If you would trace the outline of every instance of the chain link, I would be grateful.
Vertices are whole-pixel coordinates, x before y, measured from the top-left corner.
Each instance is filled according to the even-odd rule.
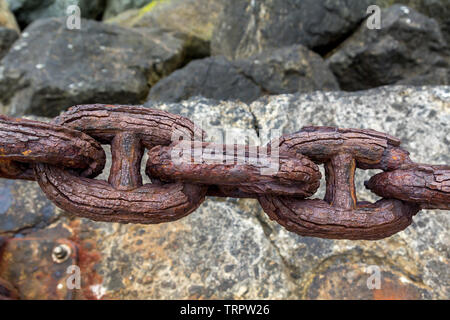
[[[205,132],[195,126],[189,119],[163,111],[136,106],[85,105],[73,107],[49,123],[0,116],[0,178],[36,180],[46,195],[58,206],[75,215],[101,221],[150,224],[173,221],[194,212],[207,196],[220,196],[257,199],[268,216],[290,231],[306,236],[339,239],[381,239],[401,231],[412,223],[412,217],[422,209],[450,209],[450,166],[438,166],[413,163],[397,138],[372,130],[325,127],[306,127],[295,133],[285,135],[263,147],[254,147],[246,145],[226,145],[204,142]],[[357,202],[354,180],[356,168],[384,170],[366,182],[366,187],[384,198],[375,203]],[[104,169],[105,157],[101,144],[111,144],[112,162],[108,181],[92,179]],[[319,164],[325,165],[326,190],[325,199],[309,199],[318,189],[321,177]],[[140,169],[145,148],[149,156],[145,172],[153,181],[149,184],[143,184]],[[268,165],[260,155],[276,155],[276,171],[262,174]],[[207,154],[210,158],[196,157]]]

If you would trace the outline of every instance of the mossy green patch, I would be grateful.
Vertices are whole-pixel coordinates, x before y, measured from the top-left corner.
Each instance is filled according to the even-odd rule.
[[[139,15],[141,16],[148,12],[152,10],[157,6],[163,3],[166,3],[172,1],[170,0],[154,0],[148,4],[140,9],[139,11]]]

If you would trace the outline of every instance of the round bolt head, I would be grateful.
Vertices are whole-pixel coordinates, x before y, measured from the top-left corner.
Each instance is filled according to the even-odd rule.
[[[55,263],[61,263],[65,261],[70,257],[71,253],[71,249],[68,245],[64,244],[60,244],[53,249],[52,254],[52,258]]]

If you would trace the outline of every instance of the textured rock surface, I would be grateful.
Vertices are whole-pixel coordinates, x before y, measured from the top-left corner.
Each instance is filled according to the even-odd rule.
[[[6,0],[0,0],[0,26],[18,31],[20,30],[14,15],[12,13],[9,9],[9,8],[8,4]]]
[[[107,0],[107,3],[105,11],[103,15],[103,19],[107,19],[115,16],[127,10],[132,9],[137,9],[141,8],[147,4],[153,2],[150,0]]]
[[[380,5],[382,7],[388,7],[394,4],[403,4],[408,6],[429,17],[436,19],[440,24],[443,35],[447,40],[447,43],[450,44],[450,2],[447,0],[377,0],[373,3]]]
[[[0,108],[0,112],[16,115],[27,113],[52,116],[73,105],[87,103],[109,103],[136,104],[144,100],[148,93],[149,87],[161,77],[169,73],[183,62],[183,41],[157,29],[133,30],[83,19],[81,30],[67,30],[63,19],[52,18],[38,21],[28,27],[3,60],[0,70],[0,101],[10,108]]]
[[[247,102],[252,101],[259,97],[262,93],[258,85],[253,82],[233,66],[231,62],[224,57],[219,56],[192,61],[185,67],[172,73],[172,74],[158,82],[155,86],[151,88],[147,100],[174,102],[185,100],[192,96],[203,96],[216,99],[236,99]]]
[[[0,234],[18,233],[26,231],[28,232],[45,227],[57,218],[58,214],[55,207],[45,196],[34,183],[29,183],[25,181],[0,179]]]
[[[230,61],[220,55],[192,62],[182,69],[176,71],[156,84],[149,93],[148,100],[172,102],[178,102],[193,96],[203,96],[209,98],[226,100],[231,99],[236,99],[246,102],[251,102],[261,95],[312,91],[317,90],[338,90],[339,86],[330,70],[325,66],[324,62],[320,56],[300,45],[266,51],[248,58]]]
[[[360,90],[393,83],[430,85],[449,84],[450,57],[448,53],[445,40],[436,21],[421,14],[405,6],[395,5],[381,12],[381,30],[369,30],[364,22],[358,31],[344,42],[327,61],[330,67],[338,79],[342,89],[347,90]]]
[[[332,47],[344,39],[347,34],[355,29],[360,21],[366,16],[366,9],[372,3],[366,0],[358,1],[344,1],[312,0],[298,1],[294,0],[280,1],[272,0],[252,1],[230,0],[226,4],[213,36],[212,45],[212,53],[218,55],[224,55],[231,58],[242,57],[247,57],[271,47],[278,47],[296,44],[301,44],[320,52],[327,52]]]
[[[153,0],[150,4],[138,10],[132,10],[126,11],[113,18],[107,20],[107,22],[116,23],[122,26],[131,27],[156,27],[177,32],[181,34],[187,43],[193,57],[203,57],[209,55],[210,51],[210,43],[212,34],[223,6],[226,1],[222,0]]]
[[[98,223],[82,219],[69,219],[63,215],[52,225],[40,232],[50,233],[59,228],[66,229],[67,237],[79,244],[83,284],[80,295],[93,298],[140,298],[144,299],[185,298],[324,298],[366,299],[393,298],[448,299],[450,295],[449,271],[449,216],[447,211],[423,211],[415,217],[413,225],[396,235],[380,241],[337,241],[303,237],[290,233],[267,218],[256,201],[210,198],[198,210],[187,217],[173,223],[147,226]],[[392,134],[402,139],[404,147],[411,151],[413,160],[430,163],[449,163],[450,87],[415,87],[396,86],[351,93],[333,92],[273,96],[260,99],[249,106],[238,102],[221,102],[205,99],[192,99],[179,104],[159,104],[161,109],[191,117],[193,121],[211,126],[246,129],[247,134],[256,136],[255,125],[259,123],[260,129],[279,128],[284,132],[293,132],[305,125],[331,125],[344,127],[371,128]],[[381,274],[381,289],[369,290],[367,286],[371,265],[379,266]],[[361,182],[369,176],[358,169],[357,174],[359,198],[373,200],[374,196],[364,189]],[[18,192],[13,194],[10,201],[31,201]],[[23,182],[36,190],[37,186],[31,182]],[[23,208],[29,215],[35,208]]]
[[[0,28],[0,59],[4,57],[8,52],[12,45],[19,37],[19,35],[17,31],[12,29],[1,27]]]
[[[106,0],[27,0],[6,0],[9,4],[10,8],[16,16],[19,23],[23,26],[25,26],[36,20],[45,18],[56,17],[63,17],[67,15],[66,9],[71,5],[77,5],[80,9],[82,17],[94,19],[101,15],[106,5]]]

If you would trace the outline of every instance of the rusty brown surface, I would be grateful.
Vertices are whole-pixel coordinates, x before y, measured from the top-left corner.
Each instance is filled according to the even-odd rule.
[[[98,180],[88,180],[55,166],[36,164],[37,180],[42,189],[55,204],[73,214],[99,221],[110,221],[126,223],[156,223],[167,222],[179,219],[194,211],[203,201],[207,190],[207,186],[179,183],[142,185],[140,166],[144,147],[149,148],[159,144],[169,144],[174,134],[190,138],[202,136],[203,132],[197,129],[191,121],[185,118],[157,110],[139,107],[95,105],[93,106],[77,106],[54,120],[55,123],[77,129],[87,133],[103,143],[111,144],[113,162],[110,172],[109,182]]]
[[[17,289],[8,281],[4,279],[0,278],[0,300],[15,300],[19,299],[19,295]],[[2,259],[4,248],[7,242],[7,238],[5,237],[1,237],[0,235],[0,262]]]
[[[280,137],[280,149],[289,151],[301,154],[318,163],[322,163],[326,162],[333,156],[340,154],[350,154],[356,161],[358,168],[365,169],[379,169],[386,170],[396,168],[405,163],[411,162],[407,151],[400,148],[400,140],[387,134],[368,129],[352,129],[329,127],[311,127],[303,127],[300,131]]]
[[[200,138],[206,134],[201,129],[195,126],[193,122],[184,117],[159,110],[137,106],[103,105],[83,105],[70,108],[67,112],[54,119],[54,123],[62,126],[71,128],[85,133],[94,138],[98,141],[105,144],[110,144],[113,138],[120,132],[134,133],[145,147],[149,149],[157,145],[169,145],[172,141],[173,135],[180,136]]]
[[[259,164],[258,148],[221,145],[202,142],[206,134],[186,118],[159,110],[136,106],[84,105],[74,107],[48,124],[20,119],[0,118],[0,132],[4,133],[0,141],[0,175],[15,178],[32,179],[31,167],[42,190],[56,205],[75,215],[100,221],[149,224],[173,221],[182,218],[197,209],[207,195],[234,197],[257,197],[265,212],[287,229],[302,235],[339,239],[363,239],[374,240],[387,237],[406,228],[412,221],[412,217],[422,208],[434,208],[449,209],[449,166],[416,165],[412,162],[407,151],[400,147],[400,140],[387,134],[372,130],[348,129],[329,127],[306,127],[295,133],[283,136],[266,147],[259,147],[266,154],[275,142],[279,147],[278,169],[267,175],[260,172],[268,163]],[[367,186],[386,198],[374,203],[358,202],[354,182],[356,168],[365,169],[379,169],[386,171],[372,178]],[[84,176],[96,175],[103,169],[105,155],[99,143],[111,145],[112,164],[108,181],[90,179]],[[202,160],[197,164],[194,155],[209,149],[233,162],[210,163]],[[327,186],[324,200],[303,198],[312,196],[319,186],[320,174],[317,164],[324,164]],[[185,158],[179,163],[170,158],[182,143],[191,144],[191,139],[196,141]],[[140,169],[145,148],[150,150],[146,173],[150,176],[152,183],[143,185]]]
[[[21,299],[40,299],[65,300],[74,298],[74,291],[68,287],[67,282],[70,275],[67,272],[67,268],[72,265],[77,265],[78,257],[78,250],[76,244],[67,239],[57,239],[37,237],[29,237],[25,238],[12,238],[7,240],[3,250],[2,258],[0,261],[0,277],[8,282],[14,284],[14,297]],[[65,258],[57,262],[52,255],[55,247],[63,245],[71,249]]]
[[[415,203],[420,204],[421,208],[426,209],[437,209],[450,210],[450,166],[410,165],[393,171],[381,173],[374,176],[366,183],[366,187],[378,195],[387,198],[393,198]]]
[[[89,180],[72,174],[60,168],[47,165],[38,165],[36,172],[38,176],[38,182],[41,188],[54,203],[65,210],[75,215],[98,221],[129,223],[156,223],[167,222],[179,219],[194,211],[202,202],[206,193],[207,187],[188,184],[176,183],[161,185],[147,184],[130,191],[124,190],[117,190],[105,181],[99,180]]]
[[[146,171],[147,175],[158,178],[164,181],[181,181],[199,184],[222,186],[229,188],[218,188],[216,195],[234,195],[249,196],[261,194],[292,195],[302,197],[308,197],[314,194],[319,187],[321,175],[318,166],[303,156],[295,157],[286,153],[282,153],[275,160],[279,167],[274,174],[266,175],[260,174],[265,165],[261,160],[258,164],[258,158],[268,154],[266,148],[258,148],[251,151],[248,145],[232,145],[233,155],[227,153],[230,146],[211,143],[189,144],[183,146],[177,144],[167,147],[158,146],[150,150]],[[195,163],[192,155],[205,153],[212,151],[230,157],[226,160],[220,160],[220,162],[210,163],[203,159]],[[183,152],[189,152],[188,161],[174,161],[171,156],[173,152],[179,153]],[[243,152],[239,155],[237,151],[240,146]]]
[[[16,288],[9,282],[5,280],[0,278],[0,300],[15,300],[19,299],[19,295]]]
[[[372,168],[383,168],[396,166],[387,158],[393,154],[385,151],[390,147],[398,147],[400,143],[397,139],[372,130],[343,129],[324,127],[307,127],[294,134],[285,136],[280,139],[280,148],[305,155],[319,163],[324,163],[327,187],[324,200],[304,200],[286,197],[261,196],[259,200],[265,212],[273,219],[290,231],[295,232],[301,235],[337,239],[355,239],[376,240],[390,236],[404,229],[412,223],[412,216],[420,210],[419,206],[412,204],[405,203],[399,200],[383,199],[373,204],[367,203],[358,203],[354,183],[355,171],[357,167]],[[398,157],[394,162],[400,162],[402,158]],[[410,158],[403,158],[407,163]]]
[[[82,277],[81,278],[81,289],[75,290],[74,295],[76,300],[98,300],[100,297],[94,288],[102,287],[103,278],[97,271],[97,265],[102,259],[104,259],[98,249],[97,241],[100,239],[93,237],[87,237],[82,233],[87,231],[83,230],[82,220],[73,218],[67,226],[64,226],[69,232],[67,239],[77,244],[77,264],[80,269]],[[101,297],[106,299],[108,297]]]
[[[92,138],[78,131],[59,126],[31,120],[10,118],[0,114],[0,173],[2,177],[9,178],[22,178],[22,174],[27,179],[32,179],[31,171],[29,171],[29,167],[14,164],[14,162],[27,163],[45,163],[65,166],[74,169],[83,169],[80,175],[87,176],[93,176],[97,175],[102,171],[105,161],[105,155],[101,146]]]

